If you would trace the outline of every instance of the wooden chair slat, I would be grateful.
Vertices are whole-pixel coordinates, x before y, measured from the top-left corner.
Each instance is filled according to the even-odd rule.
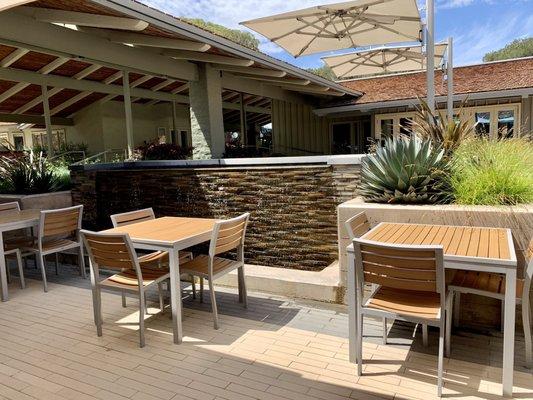
[[[216,247],[221,246],[226,244],[231,243],[237,240],[242,239],[243,229],[240,230],[230,235],[223,235],[225,236],[219,235],[217,238],[216,245],[218,246]]]
[[[435,292],[437,288],[436,282],[432,282],[420,281],[409,279],[401,279],[389,277],[387,276],[377,275],[365,272],[364,275],[364,279],[366,283],[372,283],[377,284],[381,286],[404,290],[419,291]]]
[[[243,223],[229,228],[226,228],[223,224],[219,230],[219,234],[218,237],[224,236],[228,236],[232,235],[237,232],[242,232],[245,226],[245,225],[244,221]]]
[[[368,244],[361,244],[361,252],[372,253],[378,253],[384,256],[390,256],[416,258],[422,258],[435,259],[435,252],[430,250],[422,249],[411,248],[407,250],[401,249],[376,247],[372,245]]]
[[[148,209],[137,210],[129,212],[118,214],[112,215],[111,218],[114,227],[118,227],[146,221],[154,219],[155,217],[153,210],[150,208],[146,208]]]
[[[215,255],[223,253],[236,248],[242,243],[242,240],[240,236],[238,239],[234,240],[235,241],[220,246],[216,246],[215,249]]]
[[[421,270],[428,269],[435,269],[435,259],[429,258],[400,257],[396,256],[383,255],[374,253],[370,253],[362,252],[362,260],[368,262],[381,265],[394,267],[401,268],[414,269],[412,270],[421,269]]]
[[[435,269],[431,270],[419,269],[397,268],[393,266],[375,264],[367,262],[363,262],[364,272],[395,278],[404,279],[415,281],[436,281],[436,273]]]
[[[0,203],[0,212],[20,211],[20,206],[18,202],[16,201],[14,202]]]

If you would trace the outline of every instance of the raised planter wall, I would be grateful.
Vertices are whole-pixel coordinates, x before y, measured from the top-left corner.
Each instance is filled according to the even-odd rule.
[[[74,204],[84,204],[84,226],[95,229],[102,229],[110,226],[109,216],[115,213],[153,206],[156,215],[227,218],[245,212],[252,213],[247,234],[245,259],[247,263],[277,267],[311,270],[322,270],[337,259],[337,222],[336,207],[341,203],[354,197],[360,180],[360,156],[323,156],[257,159],[157,162],[139,162],[73,167],[71,171]]]
[[[372,227],[382,222],[417,223],[468,226],[499,227],[508,228],[512,230],[518,261],[519,277],[523,276],[525,261],[525,253],[529,242],[533,236],[533,205],[506,207],[441,205],[432,206],[428,205],[417,206],[411,205],[390,205],[366,203],[361,199],[354,199],[340,205],[338,209],[340,278],[341,286],[346,287],[347,256],[346,248],[350,243],[345,226],[345,221],[362,211],[366,212]],[[472,325],[483,325],[498,326],[500,322],[500,301],[472,295],[462,296],[461,307],[461,318],[464,323]]]
[[[0,203],[18,201],[20,205],[21,209],[40,209],[38,210],[56,209],[68,207],[72,205],[72,200],[71,191],[60,191],[62,192],[57,192],[29,195],[4,194],[0,194]]]

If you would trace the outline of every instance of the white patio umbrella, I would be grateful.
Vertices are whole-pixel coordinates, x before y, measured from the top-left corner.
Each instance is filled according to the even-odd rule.
[[[397,42],[421,41],[421,20],[416,0],[357,0],[347,2],[317,6],[240,23],[259,33],[283,48],[295,57],[322,52],[373,45],[380,45]]]
[[[421,45],[416,46],[382,47],[361,51],[321,58],[333,71],[338,78],[343,78],[374,74],[422,70],[426,68],[426,59]],[[442,65],[447,44],[437,44],[435,47],[435,65],[438,67]]]

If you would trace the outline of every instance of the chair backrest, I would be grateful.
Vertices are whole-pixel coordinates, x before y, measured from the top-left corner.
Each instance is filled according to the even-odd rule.
[[[16,201],[14,202],[0,203],[0,213],[7,212],[16,211],[20,211],[20,206],[18,202]]]
[[[358,287],[365,283],[371,283],[386,287],[405,290],[444,293],[445,287],[443,256],[443,250],[442,246],[395,245],[359,239],[354,239],[354,247],[356,262],[356,275],[358,279],[357,283]]]
[[[80,205],[71,207],[59,209],[40,211],[39,237],[40,241],[44,238],[55,237],[76,236],[81,228],[82,221],[83,205]]]
[[[240,255],[242,256],[245,235],[246,229],[250,214],[246,213],[235,218],[216,222],[213,231],[212,238],[210,244],[209,253],[210,257],[214,257],[214,256],[240,247]]]
[[[155,219],[155,215],[152,208],[147,208],[145,209],[137,210],[129,212],[111,215],[111,220],[114,228],[132,224],[149,220]]]
[[[366,214],[364,211],[352,217],[345,222],[345,226],[351,241],[355,239],[362,236],[368,232],[371,227]]]
[[[99,269],[102,267],[117,271],[134,271],[139,281],[139,287],[142,287],[142,276],[136,254],[130,238],[128,234],[117,234],[99,233],[85,230],[81,230],[80,233],[88,253],[90,260],[90,264],[96,278],[99,276]]]

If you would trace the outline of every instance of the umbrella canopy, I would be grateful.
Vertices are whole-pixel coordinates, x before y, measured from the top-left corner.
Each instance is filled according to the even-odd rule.
[[[358,0],[346,2],[319,6],[244,22],[242,24],[266,37],[283,48],[295,57],[322,52],[373,45],[400,42],[420,41],[421,23],[419,11],[415,0]]]
[[[421,70],[426,68],[426,61],[425,56],[422,51],[422,46],[403,46],[401,47],[383,47],[340,55],[322,58],[325,63],[330,67],[338,78],[344,78],[364,75]],[[435,47],[435,65],[440,66],[443,60],[447,45],[438,43]]]

